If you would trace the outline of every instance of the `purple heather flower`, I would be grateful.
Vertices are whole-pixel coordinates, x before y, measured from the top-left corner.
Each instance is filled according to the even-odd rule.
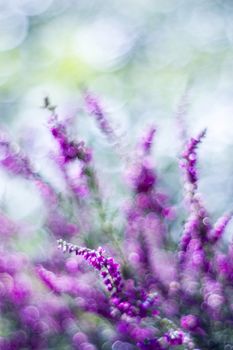
[[[233,279],[233,262],[231,257],[230,254],[227,254],[220,253],[216,254],[216,265],[218,273],[227,280],[228,280],[231,282]]]
[[[151,126],[145,135],[142,139],[140,146],[141,151],[142,149],[142,154],[144,155],[148,155],[150,152],[153,144],[154,136],[155,138],[156,128]]]
[[[107,288],[112,294],[119,293],[122,291],[123,284],[119,266],[120,265],[116,263],[113,258],[106,258],[103,256],[104,250],[100,246],[96,251],[90,249],[77,246],[66,242],[61,239],[58,242],[58,247],[64,251],[62,252],[67,252],[72,253],[73,251],[77,255],[83,256],[84,259],[93,267],[100,272],[101,277],[102,277]]]
[[[146,192],[145,193],[153,189],[153,187],[156,183],[156,176],[151,166],[148,161],[145,161],[141,163],[143,164],[136,165],[131,171],[131,175],[130,176],[132,185],[136,193]]]
[[[185,149],[182,154],[183,159],[180,163],[182,169],[183,167],[187,183],[191,185],[190,191],[191,190],[192,192],[192,186],[194,190],[197,188],[197,173],[196,166],[197,160],[196,151],[199,144],[202,140],[203,138],[206,134],[206,129],[205,129],[195,138],[191,138],[190,140],[187,144]]]
[[[49,271],[46,269],[41,265],[39,265],[36,269],[37,274],[47,287],[53,291],[58,294],[61,292],[61,289],[56,276],[53,272]]]
[[[197,158],[196,154],[197,148],[202,139],[206,135],[206,130],[204,130],[195,138],[191,138],[187,144],[183,153],[182,154],[183,159],[181,160],[180,164],[184,171],[185,179],[185,187],[187,203],[189,211],[189,217],[186,222],[180,244],[178,256],[180,265],[186,260],[190,260],[190,256],[194,267],[204,268],[207,271],[210,267],[206,252],[205,244],[208,240],[208,237],[212,227],[210,223],[209,216],[204,206],[198,193],[196,193],[197,187],[197,172],[196,168]],[[188,251],[190,243],[199,240],[199,249],[192,249]],[[190,268],[190,263],[188,263]]]
[[[199,225],[199,218],[195,215],[197,214],[192,214],[189,219],[186,223],[184,227],[184,229],[182,237],[180,241],[180,261],[183,261],[185,253],[188,247],[193,235],[193,233],[197,232]],[[195,235],[196,237],[196,234]]]
[[[222,217],[218,219],[218,220],[211,231],[210,231],[208,239],[212,242],[215,243],[221,239],[223,234],[225,231],[226,227],[230,221],[233,215],[232,211],[231,213],[227,214],[226,214]]]
[[[197,317],[198,316],[192,315],[185,315],[187,316],[182,316],[181,319],[180,323],[182,328],[189,331],[195,331],[199,325],[199,321]]]
[[[46,225],[49,230],[57,237],[63,236],[64,237],[69,237],[73,236],[78,233],[80,231],[77,225],[68,221],[64,214],[57,209],[53,210],[48,210],[48,213]]]
[[[97,251],[77,246],[66,242],[60,239],[58,243],[59,248],[66,252],[72,253],[73,251],[77,255],[83,256],[84,259],[93,267],[100,272],[102,278],[107,289],[111,295],[111,302],[114,308],[120,311],[121,314],[126,314],[131,317],[139,316],[141,318],[147,316],[149,312],[155,311],[154,309],[157,299],[157,293],[148,294],[145,290],[137,288],[130,288],[126,286],[124,287],[119,265],[115,262],[113,258],[104,258],[104,251],[101,247],[96,250]],[[113,309],[112,316],[114,313]]]
[[[29,160],[24,154],[13,147],[13,146],[5,135],[1,135],[0,140],[0,162],[1,166],[7,170],[10,174],[23,176],[25,178],[31,178],[36,177]]]
[[[86,92],[84,95],[84,99],[85,103],[88,113],[94,116],[96,120],[101,131],[106,135],[111,138],[115,138],[114,132],[106,117],[105,113],[102,106],[101,106],[100,102],[97,97],[90,93],[91,92]]]
[[[36,186],[40,193],[42,197],[46,204],[47,204],[51,207],[49,208],[56,206],[58,203],[58,197],[53,188],[43,180],[40,178],[36,178],[34,181],[35,186]]]
[[[182,345],[184,342],[184,333],[182,331],[176,330],[172,330],[168,332],[164,335],[164,338],[169,345],[171,346],[175,346]]]
[[[223,289],[221,283],[207,276],[203,278],[203,295],[204,301],[208,311],[213,319],[219,319],[220,313],[221,313],[221,309],[225,301],[225,299],[223,293]]]
[[[77,142],[68,139],[67,131],[65,125],[60,122],[58,122],[57,117],[58,116],[53,116],[50,120],[49,122],[50,130],[53,136],[57,141],[60,147],[61,155],[63,158],[63,163],[67,163],[75,159],[78,159],[84,163],[88,163],[90,162],[92,157],[90,149],[86,147],[83,141],[77,143]]]

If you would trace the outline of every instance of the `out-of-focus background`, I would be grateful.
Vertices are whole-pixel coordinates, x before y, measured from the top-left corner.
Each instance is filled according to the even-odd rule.
[[[35,167],[54,183],[60,181],[48,161],[48,151],[51,145],[51,140],[46,129],[47,112],[42,108],[44,96],[49,96],[53,104],[57,105],[59,114],[66,119],[77,117],[77,134],[95,148],[96,166],[107,180],[111,190],[122,201],[117,178],[122,176],[125,165],[120,162],[92,120],[83,111],[81,92],[85,87],[99,95],[111,122],[121,135],[125,150],[132,152],[137,139],[148,125],[155,124],[158,128],[155,151],[155,159],[162,181],[169,188],[174,200],[180,197],[181,186],[177,161],[181,146],[176,117],[179,104],[181,112],[188,109],[183,118],[190,134],[194,136],[206,126],[208,130],[207,136],[200,149],[200,187],[206,204],[213,216],[219,215],[227,209],[233,209],[233,182],[232,178],[233,164],[233,44],[233,0],[116,0],[109,1],[91,0],[13,0],[0,2],[0,115],[2,128],[8,130],[14,140],[28,153]],[[1,172],[0,189],[1,205],[10,216],[18,220],[29,218],[40,225],[41,203],[30,186]],[[181,100],[186,92],[186,102]]]

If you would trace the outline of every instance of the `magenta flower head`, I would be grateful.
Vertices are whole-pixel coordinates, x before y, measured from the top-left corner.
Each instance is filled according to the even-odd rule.
[[[19,175],[25,178],[32,178],[36,176],[33,170],[29,160],[25,155],[14,147],[9,140],[7,135],[2,133],[0,136],[0,162],[1,166],[7,170],[10,174],[15,175]]]
[[[88,248],[82,247],[68,243],[61,239],[56,242],[58,242],[58,246],[63,252],[67,252],[71,253],[73,252],[77,255],[83,256],[84,259],[95,269],[99,271],[109,292],[114,293],[120,293],[122,289],[123,285],[120,270],[119,264],[116,263],[113,258],[105,258],[103,254],[104,254],[104,250],[100,247],[96,250],[92,250]]]
[[[64,163],[70,162],[71,161],[75,159],[79,159],[81,161],[85,163],[89,163],[90,162],[92,157],[90,149],[88,149],[85,145],[83,141],[79,142],[77,142],[70,140],[69,139],[67,131],[65,124],[58,121],[58,116],[54,115],[50,118],[49,125],[51,133],[58,143],[59,144],[61,156],[63,157]]]
[[[175,346],[182,345],[184,342],[184,335],[182,331],[177,330],[173,330],[168,332],[164,335],[164,337],[165,341],[171,346]]]
[[[195,138],[191,138],[189,142],[187,144],[185,149],[182,154],[183,159],[180,163],[181,168],[183,168],[187,183],[188,183],[194,187],[195,190],[197,187],[197,172],[196,168],[197,158],[196,151],[198,146],[206,134],[206,129],[205,129]]]
[[[199,325],[199,321],[197,317],[194,315],[186,315],[181,318],[181,322],[180,323],[182,328],[183,328],[190,331],[195,331]]]
[[[149,162],[148,161],[144,161],[140,164],[136,164],[132,170],[131,169],[130,177],[130,181],[131,179],[132,186],[137,193],[148,192],[153,189],[153,188],[156,183],[156,175]]]
[[[60,287],[59,287],[56,275],[53,272],[49,271],[46,269],[41,265],[36,268],[36,271],[39,277],[48,288],[54,291],[54,292],[59,294],[61,291]]]
[[[84,100],[87,111],[90,114],[96,119],[99,129],[107,136],[111,138],[115,137],[113,130],[109,122],[102,106],[98,98],[94,95],[87,91],[84,95]]]
[[[150,153],[153,143],[156,132],[156,128],[152,126],[152,127],[149,128],[146,133],[143,137],[141,141],[140,147],[144,155],[148,155]]]
[[[214,227],[209,234],[209,240],[213,243],[215,243],[220,240],[225,231],[226,228],[228,224],[232,218],[233,214],[233,212],[229,212],[231,213],[226,214],[220,218],[219,218]]]

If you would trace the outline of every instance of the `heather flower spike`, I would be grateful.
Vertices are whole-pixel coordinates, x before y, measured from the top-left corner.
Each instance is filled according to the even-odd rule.
[[[67,252],[72,253],[73,251],[77,255],[83,256],[84,259],[93,267],[100,272],[101,277],[103,278],[104,282],[109,292],[114,293],[121,293],[123,285],[119,265],[115,262],[113,258],[106,258],[103,256],[104,250],[100,246],[96,251],[84,247],[80,247],[76,245],[71,244],[61,239],[57,241],[59,247],[63,252]]]
[[[114,128],[109,120],[108,115],[105,110],[99,98],[89,91],[84,91],[84,98],[85,108],[88,114],[94,117],[95,120],[99,129],[107,138],[110,143],[114,146],[116,153],[120,156],[121,160],[125,162],[126,166],[130,160],[129,150],[129,146],[126,140],[125,136],[123,136],[116,130]]]
[[[202,239],[206,239],[209,233],[210,227],[208,213],[203,205],[199,196],[196,192],[198,186],[197,183],[198,181],[196,165],[197,167],[197,148],[203,138],[206,134],[206,129],[204,129],[196,138],[192,138],[188,141],[182,154],[182,160],[180,161],[180,165],[183,170],[184,176],[184,181],[187,203],[189,211],[189,217],[186,222],[180,243],[180,251],[179,256],[180,262],[183,261],[184,255],[183,253],[188,249],[189,244],[193,238],[198,237],[200,238],[199,232],[202,231]]]
[[[41,195],[45,202],[49,202],[53,207],[57,202],[58,198],[56,193],[52,186],[42,177],[40,173],[35,172],[29,158],[20,150],[11,143],[6,135],[1,135],[0,142],[0,152],[1,156],[0,163],[3,168],[11,175],[20,176],[26,179],[34,182],[34,184],[39,191]]]
[[[61,155],[63,158],[64,163],[67,163],[75,159],[78,159],[84,163],[89,163],[91,160],[91,154],[90,150],[86,147],[83,141],[79,142],[74,142],[76,141],[69,140],[67,133],[66,127],[65,127],[64,123],[58,121],[58,117],[56,115],[52,115],[52,116],[49,123],[51,133],[58,143],[60,147]]]
[[[153,143],[156,132],[156,128],[152,126],[152,127],[149,128],[147,132],[143,138],[141,142],[141,148],[144,155],[148,155],[151,151],[151,150]]]
[[[36,269],[36,271],[41,280],[43,281],[46,286],[54,292],[59,294],[61,291],[57,282],[57,279],[54,273],[45,269],[42,265],[39,265]]]
[[[6,136],[7,135],[1,135],[0,140],[0,153],[1,157],[0,162],[1,166],[5,168],[8,172],[14,175],[18,175],[22,176],[26,178],[36,177],[36,175],[33,170],[29,160],[23,153],[15,149]]]
[[[84,99],[86,108],[88,113],[94,116],[96,120],[101,131],[107,136],[111,138],[115,138],[114,132],[107,118],[106,117],[103,107],[97,97],[89,92],[84,93]]]
[[[191,138],[187,144],[184,151],[183,150],[182,156],[183,160],[181,162],[181,167],[182,167],[184,171],[187,184],[190,184],[194,191],[197,187],[197,169],[196,171],[197,156],[196,154],[197,148],[200,143],[205,136],[206,134],[206,129],[205,129],[195,138]]]
[[[211,231],[210,230],[209,236],[209,240],[214,243],[215,243],[221,239],[224,232],[228,224],[232,218],[233,214],[233,212],[229,212],[231,213],[226,214],[220,218],[219,218]]]
[[[104,257],[104,250],[100,246],[97,250],[93,250],[68,243],[61,239],[57,241],[59,249],[60,249],[64,252],[74,253],[77,255],[81,256],[95,269],[100,272],[100,275],[108,291],[111,295],[111,302],[113,309],[113,316],[115,313],[114,308],[121,314],[126,314],[131,317],[138,317],[142,318],[147,316],[151,311],[155,312],[154,308],[157,300],[157,293],[148,294],[143,289],[138,291],[125,289],[123,279],[120,270],[120,266],[115,262],[113,258],[108,258]]]

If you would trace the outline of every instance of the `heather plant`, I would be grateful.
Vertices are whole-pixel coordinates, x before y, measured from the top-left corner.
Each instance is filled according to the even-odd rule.
[[[184,213],[177,210],[166,189],[161,186],[160,176],[155,169],[152,149],[156,131],[154,126],[149,127],[137,143],[134,153],[120,159],[125,165],[125,205],[115,210],[120,219],[115,222],[112,214],[108,209],[109,200],[105,196],[100,176],[96,170],[94,151],[78,136],[72,137],[70,127],[61,117],[46,97],[45,103],[46,111],[49,115],[47,129],[54,143],[53,153],[49,149],[50,161],[55,165],[64,185],[61,189],[36,170],[33,164],[33,154],[26,154],[12,143],[6,132],[0,135],[1,165],[10,176],[16,176],[31,183],[41,196],[44,215],[43,230],[46,234],[41,243],[46,254],[30,256],[19,246],[34,234],[33,228],[29,229],[26,222],[14,222],[2,211],[1,215],[0,300],[0,348],[4,350],[19,349],[68,349],[93,350],[173,349],[182,350],[232,349],[233,344],[232,319],[233,299],[233,247],[224,245],[223,234],[232,216],[231,212],[225,214],[213,223],[198,190],[197,150],[206,133],[206,129],[195,137],[186,140],[179,161],[184,186]],[[111,123],[98,98],[89,92],[84,92],[83,108],[96,122],[99,128],[113,146],[112,152],[116,152],[121,146],[121,140]],[[170,235],[171,224],[180,217],[186,217],[184,225],[180,230],[178,242]]]

